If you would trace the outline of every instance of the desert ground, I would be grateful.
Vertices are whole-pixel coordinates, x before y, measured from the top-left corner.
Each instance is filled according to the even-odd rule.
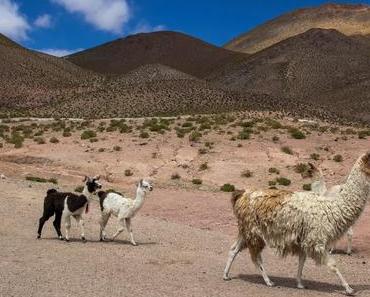
[[[287,296],[336,296],[344,293],[337,278],[325,267],[319,267],[309,260],[304,268],[305,290],[296,289],[295,276],[298,262],[296,258],[279,259],[269,248],[264,253],[265,265],[277,287],[267,288],[250,260],[248,252],[244,251],[237,257],[231,272],[233,280],[226,282],[221,279],[229,248],[236,235],[236,222],[231,209],[229,192],[220,191],[223,184],[240,189],[274,187],[301,191],[315,179],[306,168],[310,161],[322,170],[329,186],[343,182],[357,157],[370,149],[370,127],[347,127],[318,122],[309,122],[275,115],[238,113],[218,116],[193,116],[156,119],[96,120],[92,121],[51,119],[3,119],[0,125],[1,222],[0,227],[0,296],[174,296]],[[135,183],[142,178],[150,179],[154,186],[143,207],[133,221],[133,228],[138,246],[130,245],[127,232],[123,232],[115,242],[99,242],[99,202],[92,201],[89,213],[85,215],[86,243],[79,241],[79,227],[73,224],[70,244],[56,239],[51,219],[45,224],[42,239],[36,240],[37,221],[41,215],[46,190],[53,187],[66,191],[73,191],[82,184],[83,176],[102,174],[103,189],[113,189],[133,197],[135,192]],[[368,206],[354,227],[354,252],[350,257],[344,253],[346,245],[343,239],[334,255],[342,272],[359,296],[370,296],[370,207]],[[112,235],[118,225],[113,217],[108,224],[108,236]]]

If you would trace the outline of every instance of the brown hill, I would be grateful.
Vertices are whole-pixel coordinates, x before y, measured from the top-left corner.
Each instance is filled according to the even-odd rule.
[[[24,48],[2,35],[0,35],[0,97],[1,107],[23,106],[23,108],[40,106],[49,102],[53,96],[67,90],[72,90],[76,91],[83,86],[85,81],[94,79],[96,75],[84,70],[69,62],[62,59],[32,51]]]
[[[142,33],[123,38],[68,56],[68,60],[84,68],[105,74],[124,74],[143,65],[152,64],[162,64],[183,72],[200,78],[205,76],[213,70],[241,56],[241,54],[220,48],[212,45],[190,36],[181,33],[168,31],[161,31],[163,32]]]
[[[370,34],[370,5],[365,5],[326,4],[321,6],[312,8],[302,9],[286,14],[267,22],[246,33],[239,36],[226,44],[225,48],[236,51],[252,54],[290,37],[303,33],[312,28],[335,29],[346,35],[363,35]]]
[[[249,57],[240,63],[229,65],[225,70],[214,73],[209,79],[223,86],[239,91],[259,92],[283,98],[290,98],[304,102],[309,102],[317,106],[325,106],[338,114],[350,116],[370,121],[370,61],[369,57],[370,45],[355,37],[349,37],[335,30],[312,29],[304,33],[287,39]]]

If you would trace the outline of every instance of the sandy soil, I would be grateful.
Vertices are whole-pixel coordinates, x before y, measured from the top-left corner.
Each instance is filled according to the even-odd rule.
[[[40,145],[27,140],[23,148],[15,149],[7,144],[0,152],[0,173],[5,174],[6,179],[0,180],[1,195],[0,254],[0,296],[174,296],[287,296],[336,296],[343,291],[335,275],[309,261],[303,271],[308,289],[303,291],[295,289],[295,279],[297,259],[288,257],[285,261],[275,256],[269,249],[264,254],[267,269],[277,287],[267,289],[245,251],[238,257],[232,269],[233,280],[225,283],[221,278],[228,251],[236,232],[236,224],[231,211],[228,193],[219,192],[219,186],[227,182],[233,183],[238,187],[267,187],[267,181],[273,179],[274,175],[268,173],[268,168],[277,167],[283,175],[293,180],[290,189],[301,189],[302,184],[310,181],[295,173],[292,167],[299,162],[308,162],[310,153],[319,152],[323,159],[318,162],[330,184],[342,182],[357,155],[369,148],[369,140],[361,140],[354,136],[344,140],[340,139],[340,135],[312,133],[306,140],[293,140],[281,132],[279,143],[272,143],[271,138],[278,131],[269,131],[245,141],[230,141],[223,135],[208,133],[200,143],[190,143],[187,138],[180,139],[171,134],[162,135],[143,140],[134,134],[104,133],[95,144],[80,140],[78,132],[67,138],[58,137],[61,143]],[[45,226],[42,240],[36,240],[37,223],[41,214],[44,192],[54,185],[30,182],[23,179],[28,175],[58,178],[58,188],[69,191],[81,184],[81,175],[99,173],[106,177],[103,181],[105,188],[115,188],[132,196],[135,189],[134,183],[141,177],[149,177],[154,181],[155,189],[148,198],[143,208],[133,222],[134,231],[139,245],[134,247],[129,244],[124,231],[116,242],[99,243],[98,236],[99,205],[94,201],[86,220],[86,232],[88,243],[79,242],[79,228],[73,223],[71,236],[76,239],[69,243],[56,240],[51,219]],[[343,273],[361,296],[370,296],[370,206],[355,225],[354,246],[355,252],[351,257],[340,253],[335,256]],[[214,142],[214,148],[206,155],[199,155],[198,150],[206,141]],[[290,145],[296,154],[288,155],[279,151],[282,145]],[[331,157],[338,153],[342,154],[345,160],[340,163],[332,162]],[[254,172],[251,178],[243,178],[239,175],[245,168]],[[112,235],[117,225],[113,218],[108,225],[108,234]],[[200,177],[203,181],[202,187],[191,184],[192,177]],[[199,164],[207,161],[210,169],[198,171]],[[130,167],[135,174],[127,178],[123,172]],[[178,172],[181,176],[181,180],[171,180],[171,174]],[[112,151],[113,145],[120,145],[123,151]],[[345,247],[345,241],[338,245],[339,251]],[[101,147],[107,148],[105,152],[96,152]],[[324,151],[318,147],[328,147]]]

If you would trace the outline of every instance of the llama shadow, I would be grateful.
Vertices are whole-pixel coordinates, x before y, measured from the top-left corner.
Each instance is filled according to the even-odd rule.
[[[347,255],[349,256],[357,253],[357,250],[356,249],[352,249],[352,251],[350,255],[347,254],[346,250],[340,249],[334,249],[332,252],[333,255],[342,255],[346,256]]]
[[[345,294],[344,288],[340,285],[327,283],[313,280],[308,280],[302,279],[307,291],[314,291],[326,293],[331,293],[336,292]],[[298,290],[296,286],[296,279],[287,277],[278,277],[274,276],[270,278],[275,284],[276,287],[293,288]],[[247,282],[256,284],[261,285],[266,285],[261,275],[252,274],[252,275],[243,274],[239,274],[239,275],[233,279],[240,279]],[[362,291],[366,291],[370,290],[370,285],[362,285],[352,286],[356,293],[358,293]]]
[[[97,241],[104,244],[121,245],[130,245],[132,246],[131,242],[128,240],[114,239],[116,240]],[[153,245],[157,245],[158,243],[159,242],[155,242],[151,241],[153,242],[137,242],[137,246]]]

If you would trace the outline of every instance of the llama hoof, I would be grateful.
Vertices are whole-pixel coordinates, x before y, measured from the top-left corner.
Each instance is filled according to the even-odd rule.
[[[84,242],[86,242],[86,238],[83,236],[82,235],[81,240]]]
[[[224,275],[223,278],[224,281],[230,281],[231,279],[232,278],[226,275]]]
[[[353,255],[352,254],[352,251],[348,251],[345,253],[349,256]]]
[[[136,242],[132,242],[130,243],[134,246],[137,246],[137,243]]]
[[[268,282],[265,284],[269,287],[273,287],[276,285],[271,281],[269,282]]]
[[[350,288],[352,287],[347,287],[349,288],[346,288],[346,295],[351,296],[353,296],[355,292],[354,289]]]
[[[63,239],[66,241],[64,242],[69,242],[71,241],[67,238]]]
[[[300,289],[306,289],[306,287],[302,284],[297,284],[297,288]]]
[[[58,236],[59,240],[63,240],[62,241],[64,240],[63,236],[59,236],[59,238]]]
[[[41,235],[39,233],[37,236],[37,239],[40,239],[41,237]]]

